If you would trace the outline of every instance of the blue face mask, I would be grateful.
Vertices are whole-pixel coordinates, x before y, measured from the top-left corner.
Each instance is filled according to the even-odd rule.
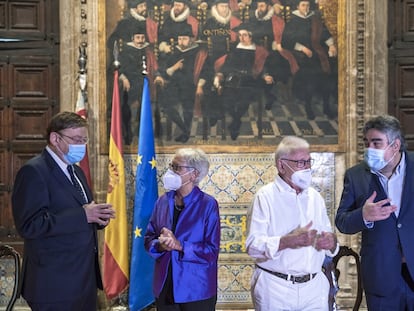
[[[364,157],[365,161],[368,165],[373,171],[379,171],[385,167],[393,158],[395,154],[392,156],[390,160],[386,161],[384,158],[385,151],[389,148],[388,147],[392,145],[392,143],[391,143],[384,149],[366,148],[364,153]]]
[[[68,148],[68,153],[64,155],[65,158],[67,162],[71,163],[69,164],[74,164],[82,160],[84,157],[86,153],[86,144],[68,144],[69,150]]]

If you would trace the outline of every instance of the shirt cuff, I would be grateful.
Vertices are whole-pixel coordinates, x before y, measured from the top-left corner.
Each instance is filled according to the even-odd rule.
[[[374,227],[374,222],[372,221],[366,221],[364,218],[364,222],[366,226],[366,227],[370,229]]]

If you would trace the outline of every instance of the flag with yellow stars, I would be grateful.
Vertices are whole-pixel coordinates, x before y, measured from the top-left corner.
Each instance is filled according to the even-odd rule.
[[[154,300],[152,289],[152,281],[153,277],[154,261],[147,253],[144,247],[144,236],[155,202],[158,197],[158,193],[155,150],[154,141],[154,135],[148,78],[145,76],[142,97],[137,162],[135,186],[136,188],[134,206],[134,211],[132,231],[132,244],[130,274],[129,305],[131,311],[135,311],[140,310],[151,304]]]

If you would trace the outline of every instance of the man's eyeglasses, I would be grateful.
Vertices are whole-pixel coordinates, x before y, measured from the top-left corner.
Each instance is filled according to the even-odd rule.
[[[75,136],[73,137],[65,135],[61,133],[59,133],[59,135],[67,138],[70,139],[73,143],[78,144],[87,144],[89,140],[89,138],[87,137]]]
[[[196,169],[193,167],[189,166],[185,166],[179,165],[172,163],[170,163],[169,166],[170,169],[176,172],[181,171],[182,168],[192,169]]]
[[[293,162],[295,163],[297,168],[302,168],[308,166],[312,166],[314,163],[314,159],[304,160],[298,160],[284,159],[280,159],[286,161]]]

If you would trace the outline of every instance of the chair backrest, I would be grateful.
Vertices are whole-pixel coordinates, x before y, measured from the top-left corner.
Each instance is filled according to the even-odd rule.
[[[356,265],[357,273],[357,293],[355,302],[353,307],[353,311],[358,311],[362,301],[363,292],[361,274],[360,256],[353,250],[350,248],[346,246],[340,246],[340,249],[337,255],[333,258],[332,262],[335,268],[335,275],[337,282],[338,282],[340,275],[340,271],[337,267],[339,261],[342,257],[346,256],[350,256],[354,257]]]
[[[0,263],[4,260],[12,261],[14,265],[14,278],[10,298],[7,304],[6,311],[11,311],[18,297],[18,290],[20,275],[20,257],[17,251],[12,248],[12,247],[8,245],[3,244],[1,245],[0,246]],[[9,296],[9,294],[6,295]],[[6,289],[7,291],[7,286]]]

